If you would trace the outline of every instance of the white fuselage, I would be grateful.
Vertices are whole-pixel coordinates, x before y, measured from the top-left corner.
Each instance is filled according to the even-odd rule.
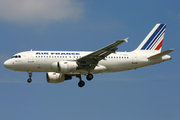
[[[82,88],[85,84],[80,75],[86,75],[86,79],[89,81],[93,79],[93,74],[100,73],[111,72],[115,72],[129,70],[138,68],[166,61],[171,59],[171,56],[167,55],[167,54],[175,50],[171,49],[161,52],[166,26],[166,24],[156,24],[155,26],[145,38],[139,46],[134,51],[130,52],[116,52],[118,46],[124,42],[128,42],[128,38],[122,40],[118,40],[102,48],[92,52],[72,51],[32,51],[23,52],[15,54],[12,58],[4,62],[4,66],[9,69],[19,71],[25,71],[29,73],[29,79],[26,81],[29,83],[33,80],[31,79],[32,75],[32,72],[47,72],[46,77],[48,83],[58,83],[63,82],[66,80],[70,80],[74,76],[78,77],[80,81],[79,80],[78,86]]]
[[[52,65],[56,62],[65,61],[75,61],[80,58],[91,53],[91,52],[70,51],[26,51],[28,52],[23,52],[15,54],[12,58],[5,61],[4,66],[9,69],[17,71],[21,71],[42,72],[58,72],[58,69]],[[132,52],[119,52],[113,53],[109,55],[104,59],[99,61],[98,65],[94,68],[96,69],[92,69],[89,71],[93,74],[98,73],[111,72],[115,72],[128,70],[150,65],[162,62],[170,59],[172,58],[168,55],[163,56],[161,59],[150,60],[147,58],[155,53],[144,52],[142,51],[134,51]],[[83,69],[79,69],[74,71],[70,71],[63,74],[85,74],[89,73],[85,70]]]

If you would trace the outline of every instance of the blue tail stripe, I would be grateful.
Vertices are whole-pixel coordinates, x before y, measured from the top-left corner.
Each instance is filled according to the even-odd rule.
[[[153,39],[163,27],[165,24],[161,24],[152,35],[144,45],[141,49],[141,50],[145,50],[148,46],[150,43],[152,44],[153,42],[151,43],[152,40],[153,40]],[[164,28],[165,30],[166,25]],[[161,32],[162,32],[162,31],[161,30]]]
[[[156,35],[158,34],[159,30],[161,30],[164,25],[165,24],[161,24],[152,35],[145,44],[142,48],[141,50],[145,50],[151,42]]]
[[[152,43],[156,43],[158,40],[157,39],[160,35],[163,35],[161,34],[164,30],[166,28],[166,26],[163,26],[164,28],[161,29],[159,32],[158,35],[157,34],[153,41],[151,42],[151,44],[148,46],[147,51],[150,47],[153,47],[155,44]],[[153,45],[152,44],[153,44]]]
[[[163,35],[164,35],[165,31],[159,36],[158,41],[157,39],[154,43],[154,45],[152,45],[150,49],[152,49],[156,44]]]

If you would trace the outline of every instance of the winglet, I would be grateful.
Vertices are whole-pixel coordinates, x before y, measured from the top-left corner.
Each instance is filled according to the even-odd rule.
[[[124,42],[128,43],[128,41],[129,37],[126,38],[122,40],[117,40],[116,42],[120,43],[120,44]]]
[[[128,41],[129,37],[128,37],[125,39],[123,40],[128,43]]]

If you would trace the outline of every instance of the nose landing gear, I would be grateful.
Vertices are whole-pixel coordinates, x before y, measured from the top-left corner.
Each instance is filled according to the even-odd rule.
[[[32,72],[29,71],[28,74],[29,72],[29,79],[26,81],[29,83],[33,82],[32,81],[31,76],[32,78]]]

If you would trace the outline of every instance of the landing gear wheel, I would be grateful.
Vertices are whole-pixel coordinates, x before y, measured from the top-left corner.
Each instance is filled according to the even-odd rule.
[[[30,83],[32,82],[32,79],[28,79],[27,82]]]
[[[85,82],[81,80],[80,80],[78,84],[79,87],[83,87],[85,84]]]
[[[87,80],[89,81],[93,79],[93,75],[92,74],[88,74],[86,77]]]
[[[29,73],[29,79],[26,81],[29,83],[33,82],[32,81],[31,76],[32,78],[32,72],[31,71],[27,72]]]

